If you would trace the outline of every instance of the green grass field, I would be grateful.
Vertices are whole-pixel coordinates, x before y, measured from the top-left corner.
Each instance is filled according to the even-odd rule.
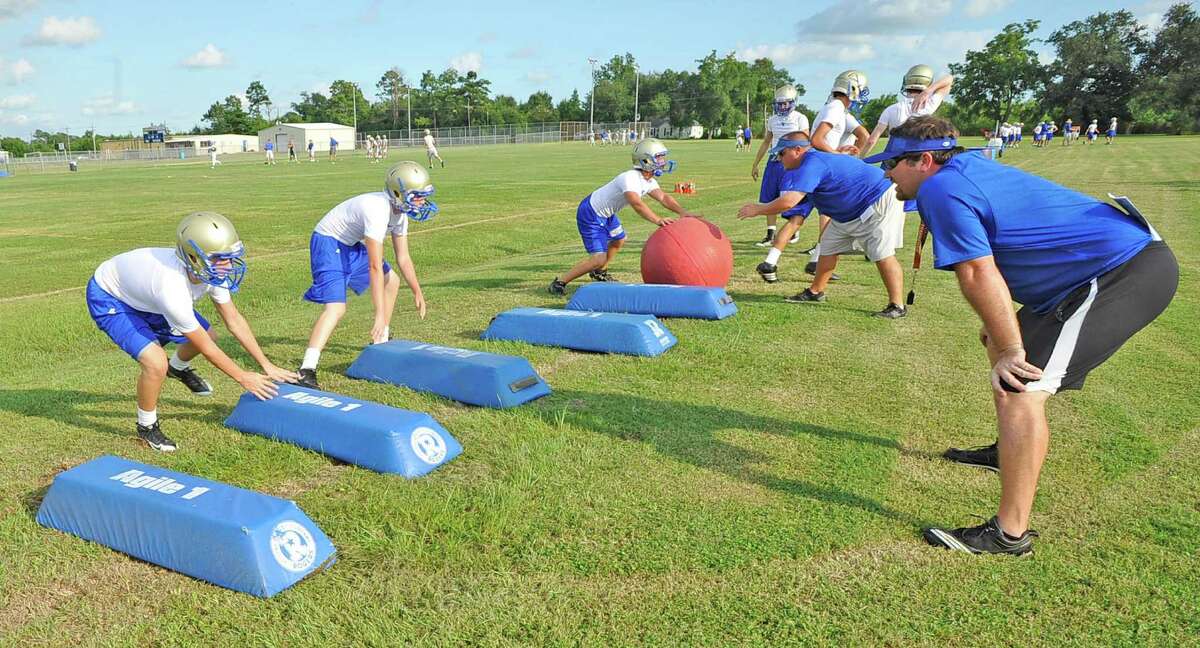
[[[442,213],[414,227],[411,245],[430,309],[421,322],[402,291],[392,334],[435,343],[525,355],[553,387],[554,395],[513,410],[493,411],[340,376],[369,336],[370,299],[357,298],[322,359],[324,388],[433,415],[464,444],[464,455],[421,480],[407,481],[336,463],[312,452],[227,430],[221,423],[240,394],[236,384],[201,361],[198,366],[217,388],[212,399],[193,399],[179,383],[166,384],[159,414],[181,450],[167,456],[144,448],[133,435],[135,364],[93,326],[81,290],[100,261],[134,247],[170,245],[177,220],[190,210],[218,210],[234,220],[248,248],[250,270],[238,300],[269,356],[282,366],[297,366],[317,309],[299,298],[308,285],[307,239],[319,216],[346,196],[380,188],[385,167],[356,159],[272,167],[233,158],[223,166],[89,167],[77,174],[22,175],[0,180],[0,591],[0,643],[7,645],[966,645],[1175,645],[1200,643],[1200,291],[1193,282],[1200,268],[1200,138],[1121,138],[1118,145],[1011,151],[1005,161],[1093,195],[1127,193],[1151,219],[1179,256],[1183,278],[1172,308],[1088,379],[1087,390],[1054,397],[1048,406],[1053,440],[1032,523],[1043,534],[1031,559],[977,558],[929,548],[919,538],[924,524],[975,524],[972,514],[991,516],[1000,490],[996,475],[939,460],[945,446],[989,443],[995,433],[986,361],[976,339],[978,323],[949,273],[922,269],[916,307],[901,321],[868,318],[886,302],[875,268],[860,258],[844,258],[827,305],[806,307],[781,301],[807,284],[799,253],[816,235],[811,223],[781,263],[781,283],[768,286],[755,275],[763,224],[734,220],[736,207],[757,197],[748,154],[734,155],[730,142],[671,142],[681,170],[667,180],[695,180],[700,192],[681,201],[721,225],[734,241],[736,317],[720,322],[669,320],[681,344],[656,360],[478,341],[491,316],[510,307],[562,305],[544,286],[583,254],[573,222],[577,200],[628,166],[629,148],[597,150],[571,144],[445,150],[449,167],[434,174]],[[293,499],[327,532],[339,550],[340,562],[269,601],[227,591],[36,525],[36,507],[56,472],[107,452]],[[652,227],[626,211],[630,243],[611,269],[621,280],[638,280],[640,246]],[[245,366],[250,360],[227,334],[220,344]],[[904,264],[910,264],[916,223],[911,220]]]

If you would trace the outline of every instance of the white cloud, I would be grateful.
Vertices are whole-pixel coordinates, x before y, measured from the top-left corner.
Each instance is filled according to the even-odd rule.
[[[31,63],[27,60],[22,58],[9,62],[0,57],[0,81],[9,85],[13,85],[21,83],[27,78],[33,74],[34,69]]]
[[[52,16],[44,18],[37,32],[24,38],[22,42],[26,45],[41,45],[45,46],[62,45],[74,47],[79,47],[94,41],[100,37],[102,33],[94,18],[89,16],[60,18]]]
[[[84,101],[82,108],[82,114],[92,116],[105,116],[129,114],[140,112],[140,108],[133,101],[119,101],[111,95],[104,95]]]
[[[524,79],[530,83],[541,84],[546,82],[553,78],[552,74],[542,71],[532,71],[524,75]]]
[[[964,12],[968,17],[977,18],[992,14],[1003,9],[1011,4],[1011,0],[968,0],[964,8]]]
[[[182,60],[180,64],[184,67],[195,68],[213,68],[225,66],[229,63],[228,56],[213,44],[209,42],[205,47]]]
[[[21,109],[31,106],[35,100],[35,96],[27,94],[25,95],[13,95],[5,97],[0,97],[0,109]]]
[[[0,0],[0,21],[14,18],[35,8],[38,4],[38,0]]]
[[[467,52],[455,57],[450,60],[450,67],[454,69],[460,74],[464,74],[471,71],[478,73],[482,67],[482,54],[478,52]]]
[[[927,31],[941,18],[949,14],[952,8],[950,0],[840,0],[833,5],[797,23],[797,30],[801,41],[809,38],[856,34],[866,35],[875,34],[901,33],[912,30]]]
[[[862,63],[877,56],[875,44],[880,43],[879,39],[863,35],[825,36],[807,38],[797,43],[752,46],[737,50],[737,58],[746,61],[751,61],[761,58],[767,58],[779,65],[789,65],[812,61],[834,61],[842,63]]]
[[[20,126],[27,124],[31,119],[25,114],[11,114],[0,113],[0,124]]]
[[[535,47],[523,47],[509,52],[508,57],[514,59],[530,59],[536,57],[538,52]]]

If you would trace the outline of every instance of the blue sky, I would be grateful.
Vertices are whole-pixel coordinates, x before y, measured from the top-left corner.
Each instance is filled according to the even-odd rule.
[[[556,101],[576,89],[585,94],[589,84],[588,57],[606,60],[614,54],[633,53],[643,70],[688,69],[710,49],[751,59],[765,55],[788,69],[808,91],[802,101],[814,107],[823,101],[835,74],[852,66],[866,72],[875,95],[894,91],[905,68],[923,62],[942,72],[968,49],[978,49],[1005,24],[1039,16],[1045,34],[1063,24],[1098,11],[1128,7],[1147,25],[1155,25],[1172,0],[1061,0],[1053,4],[1028,0],[818,0],[763,3],[664,0],[652,3],[526,2],[497,3],[475,0],[417,5],[387,0],[349,0],[340,6],[327,2],[253,3],[212,0],[204,3],[77,0],[0,0],[0,135],[27,137],[34,129],[82,131],[94,125],[99,132],[139,132],[143,125],[163,121],[178,131],[192,128],[213,101],[242,92],[252,80],[262,81],[276,105],[285,109],[304,91],[324,91],[333,79],[356,81],[370,97],[381,73],[395,64],[413,79],[426,69],[474,69],[493,82],[493,91],[523,99],[536,90],[548,90]]]

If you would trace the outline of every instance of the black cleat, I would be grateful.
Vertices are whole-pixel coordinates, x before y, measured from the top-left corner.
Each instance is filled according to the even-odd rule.
[[[790,246],[799,242],[799,231],[795,232],[788,242]]]
[[[805,273],[811,275],[815,275],[816,272],[817,262],[810,261],[806,264],[804,269]],[[836,281],[840,280],[840,276],[833,272],[830,277],[830,281]]]
[[[617,280],[609,273],[607,269],[600,269],[589,272],[589,276],[593,281],[604,282],[613,282]]]
[[[211,385],[197,374],[193,368],[189,368],[180,370],[168,365],[167,376],[180,381],[195,395],[202,396],[209,396],[213,393]]]
[[[566,283],[561,281],[556,277],[551,283],[548,288],[548,293],[555,295],[565,295]]]
[[[777,266],[764,261],[757,266],[756,270],[766,283],[775,283],[777,280]]]
[[[320,389],[317,379],[316,369],[301,368],[296,372],[299,374],[299,378],[295,384],[312,389]]]
[[[817,293],[813,293],[810,289],[806,288],[803,292],[786,298],[785,301],[791,303],[822,303],[826,301],[826,297],[824,292]]]
[[[761,247],[767,247],[772,246],[774,242],[775,230],[768,229],[767,233],[763,239],[755,244],[756,246]]]
[[[137,425],[137,436],[149,445],[150,448],[164,452],[174,452],[177,448],[176,443],[163,434],[160,429],[159,422],[157,421],[149,426]]]
[[[901,305],[890,302],[886,308],[878,312],[873,313],[872,316],[875,317],[890,319],[898,319],[906,316],[907,312],[905,307]]]
[[[978,467],[997,472],[999,471],[998,451],[996,443],[990,445],[963,449],[957,448],[950,448],[943,453],[943,457],[950,461],[966,465]]]
[[[937,547],[974,554],[1007,554],[1019,556],[1031,553],[1033,549],[1033,538],[1039,537],[1035,530],[1028,530],[1016,539],[1012,539],[1004,534],[1000,529],[997,517],[993,517],[982,525],[952,529],[930,528],[924,529],[922,534],[927,543]]]

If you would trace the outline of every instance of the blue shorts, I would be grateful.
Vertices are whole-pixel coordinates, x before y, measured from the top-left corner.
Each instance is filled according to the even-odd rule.
[[[182,344],[189,340],[172,328],[163,315],[137,310],[103,290],[93,278],[89,282],[86,289],[86,297],[89,313],[98,328],[102,331],[118,346],[136,361],[146,346],[156,342],[161,346],[171,343]],[[206,331],[210,329],[210,324],[202,315],[194,311],[195,316],[202,328]]]
[[[1109,138],[1112,138],[1116,136],[1116,131],[1111,129],[1106,132],[1106,136]]]
[[[1094,140],[1096,139],[1098,134],[1095,132],[1089,132],[1088,135],[1088,139],[1090,140]]]
[[[590,194],[582,200],[577,209],[577,227],[586,251],[590,254],[606,253],[611,241],[627,238],[622,225],[616,214],[606,218],[602,217],[595,212],[590,203]]]
[[[779,188],[779,184],[782,179],[785,170],[781,162],[775,159],[768,161],[763,172],[759,198],[759,203],[768,203],[779,197],[780,193]]]
[[[1018,142],[1022,141],[1022,134],[1017,134],[1016,137],[1016,141]]]
[[[312,285],[303,296],[305,300],[319,304],[334,303],[345,303],[347,299],[347,287],[360,295],[370,286],[368,254],[365,246],[361,241],[353,245],[346,245],[334,238],[314,231],[310,238],[310,269],[312,277]],[[383,261],[383,272],[385,276],[391,269],[388,263]]]

